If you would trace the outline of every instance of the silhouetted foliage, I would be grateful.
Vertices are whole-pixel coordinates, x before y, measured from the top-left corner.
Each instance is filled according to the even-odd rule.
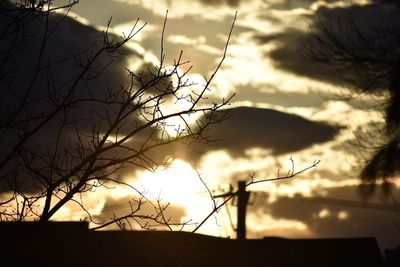
[[[380,129],[377,125],[373,132],[367,134],[367,142],[374,151],[361,172],[361,179],[365,183],[363,187],[365,195],[369,195],[374,191],[374,187],[377,181],[382,181],[384,190],[388,192],[390,180],[400,172],[399,162],[400,158],[399,140],[400,126],[400,113],[398,109],[400,102],[400,48],[400,41],[399,37],[400,31],[400,10],[398,4],[390,1],[383,1],[386,2],[359,6],[355,5],[338,8],[320,8],[316,13],[314,22],[311,27],[310,37],[303,51],[307,57],[328,67],[331,73],[343,81],[346,86],[350,86],[354,97],[363,94],[376,96],[379,101],[378,109],[382,108],[385,119],[385,127]],[[363,150],[361,144],[357,149]]]

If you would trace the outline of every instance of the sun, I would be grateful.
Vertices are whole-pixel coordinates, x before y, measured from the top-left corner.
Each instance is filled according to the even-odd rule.
[[[191,165],[184,161],[179,159],[174,159],[169,166],[160,168],[153,172],[147,172],[143,171],[137,173],[137,177],[134,183],[138,189],[143,189],[144,195],[150,199],[158,199],[165,203],[176,206],[182,207],[185,211],[184,222],[189,220],[195,224],[202,221],[214,208],[214,203],[209,194],[205,185],[200,177],[198,172]],[[221,231],[225,234],[223,225],[227,224],[224,211],[214,215],[222,218],[216,223],[214,218],[209,220],[199,232],[203,232],[209,234],[221,235]]]
[[[182,205],[187,205],[188,201],[192,201],[198,193],[205,189],[195,171],[189,164],[179,159],[174,159],[169,166],[159,168],[153,172],[140,172],[136,175],[138,179],[136,183],[139,187],[143,188],[147,196],[170,202],[171,204]]]

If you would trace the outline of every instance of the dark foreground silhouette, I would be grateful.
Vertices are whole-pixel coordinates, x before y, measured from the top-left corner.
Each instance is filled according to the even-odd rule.
[[[83,222],[65,223],[0,223],[2,264],[10,261],[10,266],[160,266],[269,266],[305,266],[309,267],[316,266],[334,267],[353,266],[384,266],[383,259],[378,246],[374,238],[313,239],[291,239],[273,238],[238,240],[214,237],[184,232],[144,231],[87,231],[88,224]]]

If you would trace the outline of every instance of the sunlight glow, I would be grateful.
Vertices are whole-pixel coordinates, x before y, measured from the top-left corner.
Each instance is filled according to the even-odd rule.
[[[344,220],[349,219],[349,213],[346,211],[342,211],[338,212],[337,216],[339,220]]]
[[[327,218],[331,216],[331,212],[327,209],[323,209],[321,210],[320,210],[318,214],[318,218],[322,219]]]
[[[175,35],[170,35],[167,39],[169,42],[177,44],[190,45],[196,45],[205,44],[206,42],[207,41],[205,36],[201,35],[196,38],[190,38],[184,35],[180,35],[179,34]]]
[[[137,188],[143,188],[144,195],[151,199],[158,200],[185,208],[186,212],[186,216],[183,220],[189,220],[192,222],[199,222],[206,217],[213,207],[212,202],[203,183],[194,169],[187,163],[181,160],[176,159],[167,167],[160,168],[153,172],[137,172],[137,180],[133,182]],[[220,226],[216,225],[214,221],[211,220],[202,228],[202,232],[217,234],[221,232]]]
[[[140,184],[146,190],[146,194],[154,198],[163,199],[175,204],[186,205],[190,202],[196,199],[196,195],[205,189],[191,166],[183,161],[179,160],[175,160],[167,167],[158,169],[154,172],[142,172],[137,175],[138,179],[137,184]]]

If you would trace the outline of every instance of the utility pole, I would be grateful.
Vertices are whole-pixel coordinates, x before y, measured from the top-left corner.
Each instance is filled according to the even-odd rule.
[[[246,181],[238,181],[238,190],[235,192],[233,192],[233,188],[231,187],[230,191],[226,193],[219,195],[214,196],[214,198],[218,198],[237,197],[237,225],[235,230],[237,235],[237,239],[240,240],[245,240],[246,238],[246,211],[249,198],[250,194],[250,192],[246,191]]]
[[[239,181],[238,184],[238,192],[237,213],[237,227],[236,231],[238,240],[245,240],[246,238],[246,211],[247,205],[249,198],[250,193],[246,190],[246,182],[244,181]]]

